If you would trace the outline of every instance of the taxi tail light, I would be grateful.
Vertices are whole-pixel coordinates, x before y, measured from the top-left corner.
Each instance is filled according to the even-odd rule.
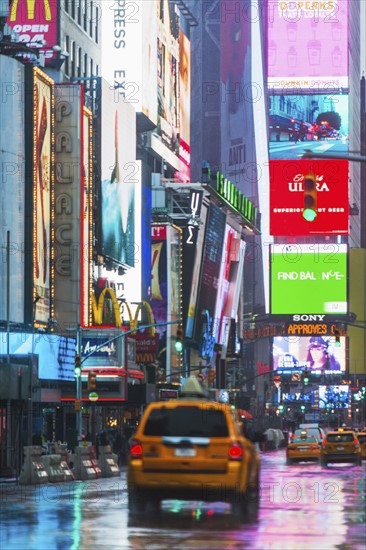
[[[311,445],[311,449],[313,450],[317,450],[321,447],[318,445]]]
[[[355,445],[359,445],[359,441],[358,438],[355,437],[354,439],[354,443]]]
[[[289,445],[291,446],[288,446],[288,450],[295,450],[296,448],[297,447],[293,445]]]
[[[131,459],[138,459],[142,458],[143,453],[142,448],[140,441],[135,439],[136,440],[132,440],[130,446],[130,455]]]
[[[229,449],[229,459],[239,461],[243,459],[244,453],[243,449],[240,443],[239,442],[236,442],[232,443]]]
[[[323,445],[326,445],[327,444],[327,440],[325,437],[323,440]]]

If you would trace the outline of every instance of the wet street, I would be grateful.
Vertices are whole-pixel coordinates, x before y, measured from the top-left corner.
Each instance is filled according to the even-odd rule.
[[[124,470],[119,477],[86,482],[77,482],[36,487],[1,484],[0,548],[9,550],[32,549],[36,550],[120,549],[230,549],[333,550],[364,550],[366,542],[366,468],[345,464],[331,464],[326,468],[310,463],[286,466],[285,450],[261,454],[261,493],[258,517],[248,517],[243,523],[231,517],[229,504],[192,502],[164,501],[160,513],[148,512],[137,519],[129,519],[125,477]]]

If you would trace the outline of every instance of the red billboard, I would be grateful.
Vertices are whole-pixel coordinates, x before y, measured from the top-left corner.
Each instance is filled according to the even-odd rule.
[[[7,23],[19,36],[19,41],[32,48],[37,49],[43,53],[46,65],[57,55],[52,46],[58,45],[58,2],[55,0],[12,0]]]
[[[276,236],[303,236],[327,234],[348,234],[349,201],[348,196],[348,161],[344,160],[272,160],[270,164],[270,179],[271,183],[270,194],[270,234]],[[308,174],[316,175],[317,217],[312,221],[307,221],[303,218],[304,200],[304,177]]]

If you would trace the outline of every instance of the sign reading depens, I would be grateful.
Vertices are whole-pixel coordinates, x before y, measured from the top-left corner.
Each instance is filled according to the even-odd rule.
[[[319,244],[303,245],[299,244],[283,245],[271,245],[271,314],[347,314],[347,244]]]

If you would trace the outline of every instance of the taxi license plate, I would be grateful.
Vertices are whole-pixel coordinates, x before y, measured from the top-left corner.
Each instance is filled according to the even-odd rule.
[[[300,450],[298,451],[304,451],[308,450],[304,447],[302,447],[298,449]]]
[[[192,448],[179,448],[175,449],[175,456],[182,457],[191,457],[196,456],[196,450]]]
[[[340,450],[338,451],[343,450],[344,450],[344,446],[337,446],[337,450]]]

